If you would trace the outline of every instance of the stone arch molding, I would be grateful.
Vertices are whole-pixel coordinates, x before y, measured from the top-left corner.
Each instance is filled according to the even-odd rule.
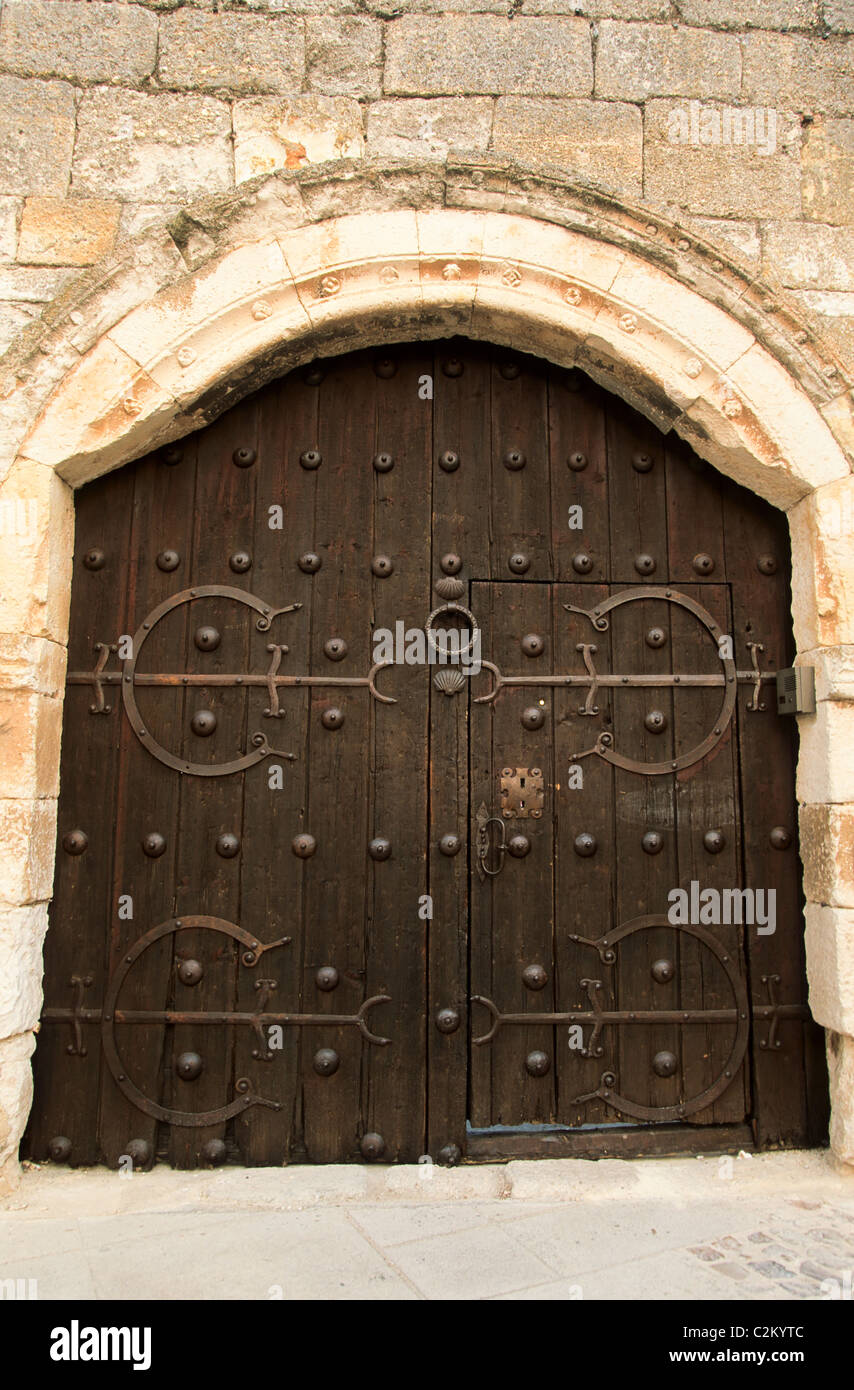
[[[73,488],[207,422],[265,381],[315,357],[388,342],[466,334],[580,367],[665,429],[674,429],[715,466],[788,513],[793,543],[795,624],[800,660],[817,666],[819,713],[803,721],[798,785],[808,900],[808,956],[813,1012],[831,1032],[835,1148],[854,1162],[854,875],[834,864],[833,837],[854,836],[854,596],[851,390],[846,372],[773,287],[756,281],[717,248],[662,219],[546,174],[498,163],[451,161],[441,164],[345,162],[257,180],[229,198],[209,201],[125,244],[118,255],[75,280],[0,363],[0,508],[5,536],[0,561],[0,699],[8,709],[3,810],[7,835],[0,837],[0,974],[13,981],[0,997],[0,1162],[13,1151],[28,1107],[29,1053],[40,1004],[40,950],[52,880],[62,683],[72,548]]]

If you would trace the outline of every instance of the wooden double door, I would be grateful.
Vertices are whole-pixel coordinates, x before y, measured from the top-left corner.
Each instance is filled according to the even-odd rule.
[[[73,1163],[196,1164],[487,1159],[511,1154],[638,1153],[804,1143],[820,1139],[827,1116],[820,1033],[807,1015],[793,778],[795,721],[777,715],[773,673],[792,659],[785,520],[576,372],[464,340],[365,352],[315,364],[261,390],[202,431],[79,490],[55,884],[28,1154]],[[463,659],[444,660],[457,630]]]

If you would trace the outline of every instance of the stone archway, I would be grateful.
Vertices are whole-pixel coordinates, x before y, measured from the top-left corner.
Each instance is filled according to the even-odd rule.
[[[799,661],[817,667],[818,714],[802,718],[798,787],[807,902],[807,952],[812,1012],[829,1032],[833,1150],[854,1162],[854,881],[847,867],[854,823],[854,572],[847,557],[854,520],[850,384],[837,364],[770,287],[755,282],[715,248],[648,214],[541,175],[500,164],[341,164],[255,181],[231,199],[211,201],[126,245],[120,256],[79,278],[8,354],[0,384],[0,424],[8,462],[0,487],[4,531],[0,599],[2,732],[5,739],[0,946],[0,1160],[13,1160],[31,1098],[29,1059],[40,1005],[41,949],[52,876],[74,487],[201,425],[267,380],[313,357],[389,341],[464,333],[579,366],[665,429],[674,428],[704,459],[788,513],[792,537],[794,614]]]

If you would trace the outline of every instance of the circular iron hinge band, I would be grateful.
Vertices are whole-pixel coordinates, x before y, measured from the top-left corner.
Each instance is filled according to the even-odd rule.
[[[282,1108],[279,1102],[270,1101],[252,1093],[250,1081],[241,1077],[234,1086],[238,1094],[234,1100],[218,1109],[195,1113],[178,1111],[165,1107],[145,1096],[128,1075],[119,1055],[114,1029],[116,1021],[116,1006],[120,991],[132,966],[148,947],[167,935],[186,930],[211,930],[230,937],[244,947],[244,964],[259,950],[259,943],[253,934],[223,918],[192,915],[169,919],[155,926],[137,940],[126,952],[110,980],[104,1001],[101,1025],[102,1046],[109,1069],[117,1085],[129,1102],[145,1114],[173,1125],[191,1128],[223,1123],[255,1104],[278,1110]],[[271,945],[288,945],[291,938],[285,937]]]

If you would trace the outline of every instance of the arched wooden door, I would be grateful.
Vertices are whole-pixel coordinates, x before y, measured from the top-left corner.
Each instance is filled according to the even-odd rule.
[[[695,1150],[802,1143],[821,1136],[826,1116],[820,1034],[807,1015],[793,783],[795,721],[776,714],[773,672],[791,662],[787,536],[783,516],[725,479],[585,378],[529,358],[465,341],[354,353],[276,381],[199,433],[79,491],[56,874],[28,1154],[79,1163],[166,1160],[183,1167],[235,1159],[248,1164]],[[454,627],[480,638],[481,671],[426,662]],[[688,921],[668,917],[684,889]]]

